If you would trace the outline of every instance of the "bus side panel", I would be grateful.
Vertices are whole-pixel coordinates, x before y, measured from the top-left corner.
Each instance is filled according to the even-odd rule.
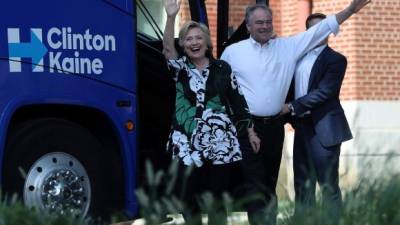
[[[125,12],[105,1],[91,0],[64,0],[56,1],[46,0],[40,1],[18,0],[8,0],[1,3],[0,12],[0,44],[0,57],[4,59],[10,58],[16,62],[10,64],[10,71],[15,74],[33,73],[38,76],[65,75],[62,71],[106,83],[129,91],[136,92],[135,65],[135,20],[132,15]],[[30,65],[23,69],[19,61],[37,64],[42,66],[34,66]]]
[[[0,68],[0,87],[3,91],[0,95],[0,146],[4,146],[9,121],[14,111],[25,105],[54,104],[80,105],[95,108],[104,112],[109,115],[118,128],[123,149],[126,184],[125,189],[127,197],[126,201],[128,214],[132,216],[136,211],[137,206],[134,194],[136,163],[136,131],[127,135],[123,125],[126,120],[136,121],[136,101],[135,97],[136,89],[136,54],[135,50],[136,34],[135,21],[132,16],[105,1],[91,0],[69,0],[51,1],[7,0],[0,3]],[[119,100],[129,101],[132,106],[116,108]]]

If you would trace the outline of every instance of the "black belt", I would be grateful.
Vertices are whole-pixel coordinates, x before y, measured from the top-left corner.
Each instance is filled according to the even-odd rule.
[[[303,114],[297,117],[297,118],[302,119],[311,119],[312,118],[311,113],[307,113]]]
[[[313,121],[311,115],[312,114],[306,114],[304,115],[303,115],[299,117],[296,118],[297,123],[298,122],[305,123],[312,123]]]
[[[283,117],[279,114],[272,116],[259,116],[251,115],[251,116],[254,122],[255,121],[259,121],[264,123],[271,122],[280,118],[281,118]]]

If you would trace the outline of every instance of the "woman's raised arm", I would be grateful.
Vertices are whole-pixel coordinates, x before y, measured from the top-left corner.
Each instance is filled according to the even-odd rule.
[[[176,16],[180,9],[180,0],[163,0],[165,11],[166,9],[167,17],[166,25],[165,27],[163,39],[163,53],[166,59],[176,59],[178,58],[178,54],[175,47],[174,37],[175,23]]]

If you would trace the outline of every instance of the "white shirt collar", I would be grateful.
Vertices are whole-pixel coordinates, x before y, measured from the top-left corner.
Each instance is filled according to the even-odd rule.
[[[262,44],[258,42],[250,35],[249,39],[251,44],[254,45],[258,46],[259,47],[263,47],[268,45],[269,41],[262,45],[260,45]]]

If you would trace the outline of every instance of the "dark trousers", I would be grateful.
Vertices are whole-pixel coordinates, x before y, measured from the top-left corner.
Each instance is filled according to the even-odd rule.
[[[276,189],[282,153],[283,142],[284,138],[284,121],[282,117],[271,119],[259,119],[253,118],[255,126],[255,130],[261,140],[261,145],[259,153],[254,153],[249,142],[247,135],[239,139],[243,155],[243,159],[241,162],[241,168],[243,175],[247,201],[246,208],[248,215],[250,225],[259,224],[276,224],[277,208],[277,200]]]
[[[313,123],[311,117],[297,119],[295,123],[295,133],[293,159],[295,194],[295,206],[296,214],[303,210],[315,206],[316,202],[315,195],[317,181],[321,189],[322,197],[322,201],[327,206],[335,208],[333,213],[340,211],[342,204],[342,198],[339,186],[339,177],[338,173],[340,150],[340,144],[338,145],[327,147],[322,146],[315,134]]]
[[[220,165],[213,165],[205,163],[201,168],[192,167],[192,172],[186,177],[185,172],[188,168],[187,166],[181,164],[179,167],[179,180],[178,185],[180,185],[181,197],[185,204],[185,210],[183,214],[186,224],[197,225],[201,225],[201,216],[202,210],[208,210],[203,212],[208,214],[208,225],[222,225],[227,224],[227,213],[222,201],[222,194],[229,189],[230,178],[232,169],[235,163]],[[210,208],[203,209],[199,206],[201,195],[206,192],[209,192],[213,194],[214,205]]]

